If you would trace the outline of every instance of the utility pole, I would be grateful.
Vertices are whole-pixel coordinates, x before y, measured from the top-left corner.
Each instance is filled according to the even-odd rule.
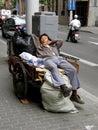
[[[88,0],[87,8],[86,17],[86,26],[88,26],[88,22],[89,10],[90,0]]]
[[[68,0],[68,10],[70,11],[70,15],[69,22],[73,19],[73,10],[76,10],[76,0]]]
[[[26,20],[27,32],[28,34],[32,34],[32,25],[33,27],[32,22],[32,14],[33,16],[35,12],[39,12],[39,0],[26,0]]]
[[[71,9],[70,12],[69,23],[72,21],[73,17],[73,11]]]

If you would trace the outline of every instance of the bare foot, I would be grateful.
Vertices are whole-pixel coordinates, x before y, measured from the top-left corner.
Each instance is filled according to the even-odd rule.
[[[29,104],[29,101],[26,99],[20,99],[20,102],[23,104]]]

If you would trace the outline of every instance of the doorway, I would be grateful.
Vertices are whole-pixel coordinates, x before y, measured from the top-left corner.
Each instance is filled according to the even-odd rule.
[[[80,22],[81,20],[81,25],[84,26],[86,26],[87,22],[88,12],[87,8],[88,10],[88,1],[78,1],[80,2],[76,2],[76,11],[75,11],[79,17]]]

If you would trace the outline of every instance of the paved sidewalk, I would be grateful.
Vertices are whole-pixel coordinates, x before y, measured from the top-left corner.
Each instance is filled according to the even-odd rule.
[[[96,34],[98,34],[98,27],[81,27],[81,31],[90,32]]]
[[[15,96],[13,92],[13,90],[12,77],[8,70],[7,59],[8,58],[4,56],[6,55],[2,55],[1,57],[0,55],[0,83],[2,83],[0,86],[0,130],[98,130],[98,98],[92,95],[86,91],[81,88],[79,91],[80,96],[82,97],[85,102],[85,104],[83,105],[75,104],[76,107],[79,111],[79,113],[73,113],[75,114],[67,113],[53,113],[42,110],[38,103],[32,102],[31,101],[29,105],[22,105],[19,101]],[[64,26],[59,26],[60,31],[61,30],[65,29]],[[92,28],[92,30],[97,30],[97,28],[95,29]],[[88,29],[90,31],[91,31],[89,27]],[[86,28],[83,29],[87,30]],[[62,35],[62,33],[59,34]],[[4,81],[3,83],[1,82]]]
[[[89,32],[91,33],[98,34],[98,27],[81,27],[80,31]],[[58,25],[58,30],[62,32],[66,32],[64,31],[69,30],[68,26],[64,25]]]
[[[0,56],[0,82],[3,85],[0,85],[0,130],[98,130],[98,99],[85,91],[81,89],[79,91],[80,94],[83,99],[84,99],[85,103],[84,105],[75,104],[76,107],[79,111],[79,113],[73,113],[75,114],[67,113],[53,113],[45,111],[39,106],[39,104],[32,102],[31,101],[29,105],[22,105],[19,101],[15,96],[13,92],[12,83],[12,79],[11,75],[8,71],[8,67],[7,65],[6,58],[1,58]],[[2,83],[3,80],[6,81]]]

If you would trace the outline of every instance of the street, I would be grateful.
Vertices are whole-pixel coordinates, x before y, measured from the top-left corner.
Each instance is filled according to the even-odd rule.
[[[0,33],[0,85],[1,83],[0,92],[0,128],[2,130],[51,130],[98,130],[98,112],[97,110],[98,104],[98,56],[97,51],[98,53],[98,45],[97,47],[98,39],[98,35],[93,34],[89,33],[81,32],[80,33],[81,38],[78,44],[71,43],[69,42],[65,42],[68,31],[67,29],[65,34],[65,30],[63,33],[59,31],[58,35],[58,39],[62,39],[64,42],[63,46],[61,49],[61,51],[70,55],[72,55],[79,58],[80,59],[79,64],[80,62],[79,80],[80,78],[81,88],[80,95],[81,95],[85,102],[85,104],[83,105],[75,104],[77,108],[80,112],[75,114],[67,114],[62,113],[60,114],[47,112],[41,109],[40,108],[36,103],[32,102],[31,101],[29,105],[25,106],[20,103],[15,96],[13,92],[13,86],[11,74],[8,72],[7,59],[6,48],[7,50],[6,41],[6,40],[2,38]],[[86,129],[89,127],[91,129]]]
[[[63,30],[64,31],[59,33],[60,36],[62,36],[58,38],[62,38],[64,41],[63,46],[61,50],[63,52],[68,54],[79,58],[80,66],[79,76],[81,84],[81,87],[88,91],[89,92],[95,95],[96,96],[98,96],[98,77],[97,79],[98,75],[98,55],[97,57],[98,53],[98,35],[90,33],[84,32],[80,32],[80,38],[81,36],[79,43],[75,43],[67,42],[65,41],[67,36],[68,30],[67,30],[66,34],[65,31]]]

